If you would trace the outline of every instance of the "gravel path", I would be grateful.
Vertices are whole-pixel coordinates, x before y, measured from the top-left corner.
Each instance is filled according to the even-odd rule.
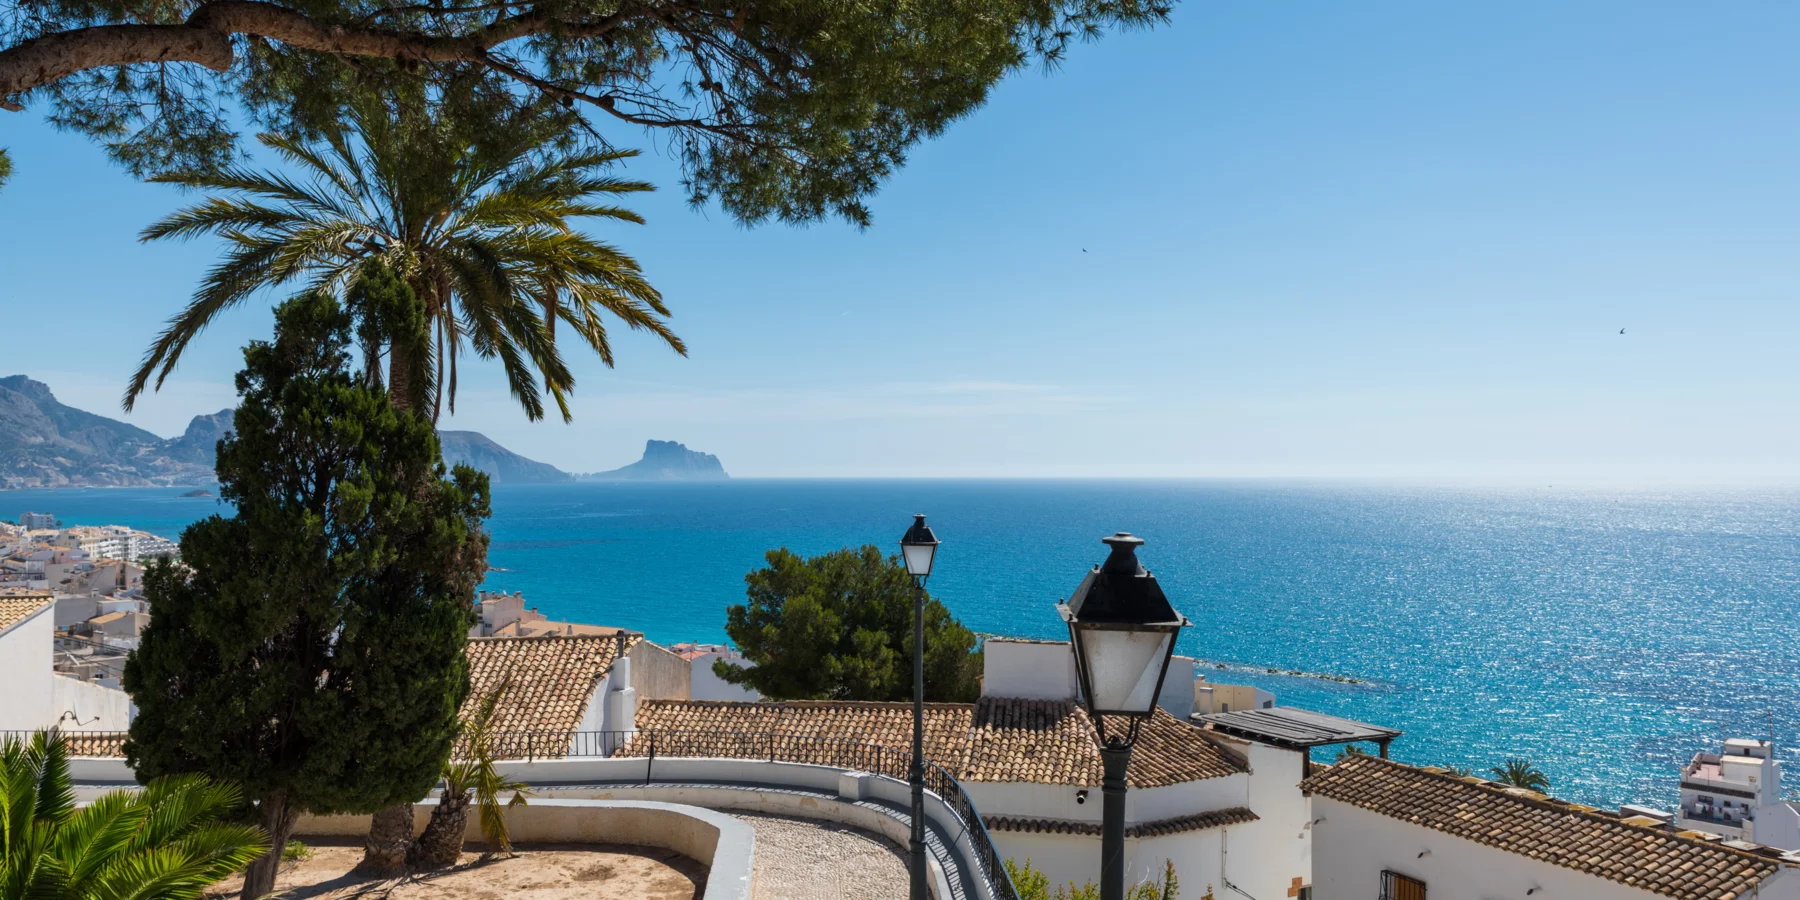
[[[902,849],[871,833],[819,820],[744,813],[731,813],[755,828],[753,900],[898,900],[908,895],[908,877]]]

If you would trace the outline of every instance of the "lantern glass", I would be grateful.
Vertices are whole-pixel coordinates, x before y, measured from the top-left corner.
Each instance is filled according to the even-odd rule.
[[[1081,643],[1090,707],[1095,712],[1147,716],[1156,705],[1157,693],[1163,672],[1172,650],[1171,644],[1175,635],[1171,630],[1132,630],[1076,626],[1075,636]]]
[[[902,548],[904,561],[908,574],[917,577],[927,577],[931,572],[937,544],[934,542],[925,544],[903,543]]]

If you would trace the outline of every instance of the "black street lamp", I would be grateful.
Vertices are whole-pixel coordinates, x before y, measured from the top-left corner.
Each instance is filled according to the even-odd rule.
[[[924,811],[923,710],[924,686],[924,583],[930,574],[939,541],[925,521],[925,514],[917,514],[913,523],[901,540],[902,555],[906,570],[914,582],[914,703],[912,760],[909,771],[911,794],[911,837],[909,847],[910,900],[928,900]]]
[[[1126,777],[1130,755],[1141,722],[1154,712],[1179,630],[1191,623],[1172,607],[1154,577],[1138,561],[1135,550],[1145,541],[1122,531],[1103,540],[1112,550],[1107,560],[1090,571],[1070,599],[1056,607],[1069,628],[1083,699],[1101,741],[1103,806],[1101,900],[1123,900]],[[1106,716],[1127,717],[1126,734],[1107,734]]]

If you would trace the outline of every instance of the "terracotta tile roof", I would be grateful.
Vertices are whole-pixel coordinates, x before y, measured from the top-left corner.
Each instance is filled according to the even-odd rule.
[[[493,729],[503,732],[569,732],[578,728],[596,685],[609,671],[619,654],[641,638],[635,634],[624,637],[563,636],[471,638],[466,651],[470,662],[471,692],[463,707],[464,716],[510,676],[511,684],[496,713]]]
[[[40,593],[0,595],[0,632],[7,630],[53,602],[50,595]]]
[[[1779,869],[1778,863],[1756,855],[1660,831],[1626,825],[1617,820],[1552,801],[1523,796],[1374,757],[1357,756],[1315,772],[1301,784],[1304,791],[1513,853],[1682,900],[1730,900],[1744,896]]]
[[[783,759],[888,772],[880,763],[903,767],[911,739],[911,704],[830,701],[749,702],[654,700],[639,702],[637,727],[653,733],[659,754]],[[1073,702],[984,698],[975,704],[936,703],[925,706],[925,756],[960,780],[1098,786],[1102,775],[1097,742],[1088,714]],[[1144,726],[1127,774],[1133,787],[1162,786],[1245,772],[1199,730],[1159,710]],[[901,752],[892,760],[866,749],[871,745]],[[876,758],[874,763],[856,763],[859,754]]]
[[[1255,821],[1260,818],[1249,809],[1240,807],[1142,823],[1126,828],[1127,838],[1157,837]],[[984,823],[990,831],[1084,835],[1100,835],[1101,827],[1098,823],[1080,822],[1054,819],[1002,816],[984,817]]]

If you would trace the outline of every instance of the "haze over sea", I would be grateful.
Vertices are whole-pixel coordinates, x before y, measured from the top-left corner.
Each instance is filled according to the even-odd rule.
[[[1790,766],[1800,752],[1800,494],[1794,490],[1627,491],[1242,481],[736,481],[714,484],[575,484],[496,487],[489,589],[520,590],[549,617],[638,628],[658,642],[723,640],[724,607],[743,599],[742,578],[774,546],[808,554],[870,541],[892,551],[912,512],[926,512],[943,543],[930,588],[978,632],[1050,638],[1067,637],[1052,608],[1104,554],[1101,535],[1127,529],[1148,540],[1141,556],[1195,626],[1183,635],[1179,651],[1232,667],[1209,676],[1273,690],[1279,702],[1398,727],[1397,759],[1484,769],[1510,756],[1531,758],[1549,772],[1559,797],[1608,806],[1635,801],[1672,809],[1678,765],[1728,734],[1774,738]],[[128,524],[175,538],[183,525],[221,508],[215,500],[178,498],[179,490],[16,491],[0,494],[0,514],[51,510],[67,524]],[[1365,679],[1363,686],[1265,673],[1269,667]]]

